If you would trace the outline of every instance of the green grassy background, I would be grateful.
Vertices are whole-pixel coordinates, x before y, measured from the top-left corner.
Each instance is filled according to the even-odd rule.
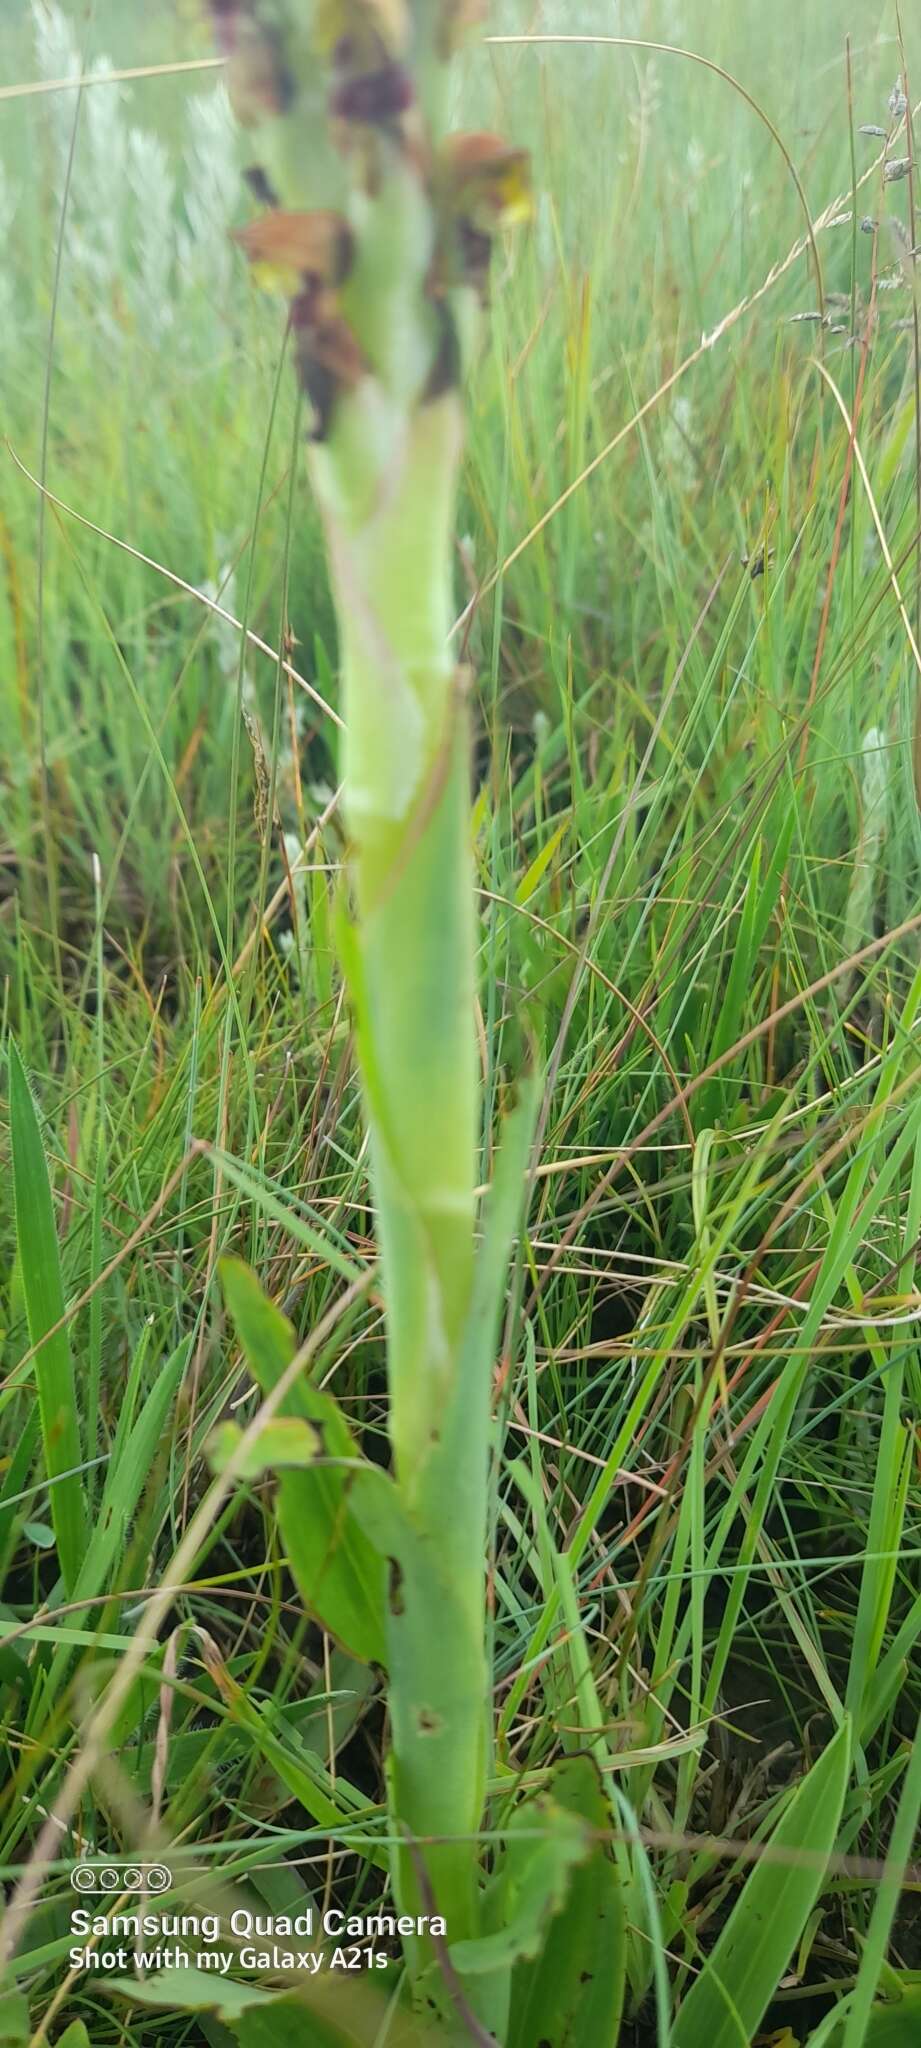
[[[849,1704],[862,1740],[841,1852],[883,1856],[919,1712],[917,1243],[921,1218],[917,1025],[921,836],[912,769],[918,675],[909,637],[920,608],[914,182],[871,170],[901,62],[895,7],[677,3],[504,12],[504,28],[628,35],[696,50],[747,89],[684,56],[635,48],[481,47],[468,59],[461,119],[521,138],[535,153],[535,226],[497,258],[492,341],[476,380],[458,540],[458,593],[476,686],[485,1146],[532,1032],[556,1073],[498,1397],[506,1426],[495,1490],[495,1628],[502,1760],[532,1772],[586,1736],[588,1658],[611,1766],[645,1830],[657,1916],[638,1931],[631,1984],[633,2041],[657,2041],[655,1958],[680,1988],[721,1923],[746,1867],[699,1838],[759,1839],[777,1799]],[[335,633],[306,478],[289,487],[295,417],[275,306],[255,295],[226,233],[246,212],[231,121],[209,75],[0,100],[0,403],[0,961],[4,1020],[23,1051],[51,1171],[91,1525],[107,1528],[86,1612],[64,1615],[35,1417],[25,1264],[17,1259],[12,1200],[0,1209],[0,1617],[28,1629],[0,1655],[0,1870],[20,1868],[77,1743],[76,1723],[121,1652],[203,1489],[205,1435],[249,1391],[213,1277],[222,1250],[242,1251],[305,1333],[336,1296],[329,1246],[365,1261],[373,1244],[354,1064],[329,927],[338,865]],[[163,1633],[176,1652],[162,1827],[208,1874],[247,1873],[262,1901],[378,1895],[361,1847],[334,1855],[297,1787],[340,1779],[372,1836],[380,1821],[380,1704],[297,1609],[265,1488],[226,1509]],[[34,2024],[84,2017],[94,2043],[212,2040],[208,2022],[130,2019],[91,1981],[64,1986],[70,1858],[134,1845],[150,1792],[161,1671],[151,1657],[124,1713],[122,1757],[94,1778],[21,1949]],[[34,10],[7,0],[0,29],[3,82],[206,57],[192,4]],[[875,1893],[873,1876],[837,1866],[770,2021],[798,2044],[857,1977]],[[324,1368],[369,1447],[383,1442],[380,1313],[372,1297]],[[841,198],[817,239],[827,318],[808,252],[761,289],[804,232],[802,196],[764,115],[780,131],[813,218]],[[921,1968],[916,1890],[905,1890],[890,1931],[889,1968]],[[552,1623],[561,1550],[574,1557],[576,1633]],[[156,1417],[140,1472],[125,1453],[133,1417]],[[249,646],[193,592],[219,600],[267,644]],[[905,60],[921,95],[918,25],[908,22]],[[859,417],[860,474],[834,390]],[[285,887],[296,846],[307,844],[309,872]]]

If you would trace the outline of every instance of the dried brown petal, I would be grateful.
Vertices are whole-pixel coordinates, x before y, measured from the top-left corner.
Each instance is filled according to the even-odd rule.
[[[290,293],[296,290],[298,281],[305,276],[315,276],[329,283],[339,282],[347,272],[351,255],[351,234],[347,223],[341,215],[329,210],[302,212],[275,209],[234,232],[234,236],[253,266],[266,274],[265,282],[276,282]]]
[[[313,362],[321,365],[332,375],[341,389],[354,389],[366,373],[368,366],[362,350],[347,322],[339,315],[331,314],[322,317],[309,331],[310,353]]]
[[[413,82],[409,72],[400,64],[388,64],[373,71],[346,78],[332,90],[329,109],[337,119],[374,126],[399,117],[410,109],[415,97]]]
[[[447,161],[458,178],[480,171],[484,165],[489,167],[506,154],[508,147],[502,137],[488,131],[467,133],[455,133],[447,139],[444,152]]]
[[[455,211],[482,231],[489,232],[531,218],[532,208],[529,155],[526,151],[510,147],[500,137],[487,133],[453,135],[448,139],[443,154],[448,194]]]
[[[333,294],[314,285],[309,286],[294,299],[290,308],[296,368],[301,386],[312,403],[314,414],[312,438],[322,440],[326,438],[335,401],[342,392],[355,388],[367,371],[367,362],[351,328],[338,311]]]

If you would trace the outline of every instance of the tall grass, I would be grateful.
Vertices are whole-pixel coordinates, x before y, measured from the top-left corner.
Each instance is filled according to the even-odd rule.
[[[917,1130],[918,810],[912,774],[918,573],[913,181],[874,169],[901,60],[895,11],[870,25],[850,6],[708,9],[688,4],[501,24],[686,45],[738,76],[782,134],[816,219],[827,326],[808,248],[761,289],[806,232],[799,195],[771,133],[725,78],[653,49],[495,46],[470,57],[457,121],[520,138],[540,165],[537,224],[499,263],[490,347],[475,384],[455,559],[473,696],[483,1185],[493,1178],[492,1137],[521,1063],[521,1011],[538,1018],[555,1081],[495,1379],[496,1445],[488,1571],[497,1735],[492,1811],[501,1834],[507,1788],[537,1789],[564,1754],[593,1749],[615,1801],[627,1895],[625,2042],[681,2041],[751,1871],[812,1869],[781,1831],[847,1714],[853,1768],[823,1878],[760,2029],[783,2039],[856,2045],[917,2024],[917,1915],[903,1876],[917,1817]],[[380,1700],[365,1672],[302,1614],[268,1481],[255,1475],[197,1523],[214,1426],[258,1408],[216,1281],[222,1254],[242,1254],[303,1340],[325,1329],[310,1370],[333,1390],[363,1451],[384,1462],[383,1342],[355,1061],[332,935],[341,827],[338,652],[316,517],[301,473],[275,312],[253,293],[225,234],[239,194],[231,121],[207,74],[0,101],[4,462],[0,492],[4,1018],[20,1049],[52,1187],[90,1545],[74,1586],[34,1394],[50,1349],[32,1319],[34,1238],[4,1212],[2,1864],[12,1888],[37,1844],[46,1863],[33,1913],[3,1928],[32,2020],[52,2041],[81,2018],[94,2042],[219,2039],[224,2020],[118,2002],[99,1975],[68,1976],[69,1868],[83,1854],[164,1854],[184,1905],[377,1903],[387,1851]],[[44,6],[5,14],[0,41],[8,81],[207,55],[190,10],[97,7],[89,25]],[[124,1692],[95,1770],[82,1770],[106,1679]],[[36,537],[48,377],[41,633]],[[338,1985],[360,2039],[372,1985]],[[905,19],[909,86],[920,53]]]

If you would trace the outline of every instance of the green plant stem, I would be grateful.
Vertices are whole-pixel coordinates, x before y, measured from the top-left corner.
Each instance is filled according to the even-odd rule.
[[[345,785],[357,919],[352,947],[353,989],[370,1129],[387,1320],[391,1432],[397,1472],[409,1499],[453,1383],[456,1355],[471,1301],[478,1098],[473,1043],[474,947],[467,718],[450,655],[450,539],[461,422],[455,393],[402,421],[394,472],[374,479],[370,493],[351,484],[349,458],[362,422],[347,419],[313,460],[327,525],[341,633],[347,735]]]
[[[391,1809],[396,1835],[410,1838],[394,1859],[394,1883],[402,1910],[443,1914],[451,1942],[476,1937],[480,1907],[478,1838],[485,1798],[490,1678],[484,1625],[492,1333],[503,1274],[487,1313],[475,1300],[476,1185],[481,1106],[475,1054],[475,916],[468,723],[463,682],[451,653],[453,533],[465,418],[460,375],[473,338],[492,230],[503,210],[508,155],[492,136],[469,138],[458,154],[442,141],[450,54],[469,14],[449,1],[316,8],[286,0],[223,0],[213,9],[228,45],[230,88],[273,203],[268,218],[245,231],[250,258],[288,281],[293,353],[312,415],[310,470],[326,536],[338,624],[345,721],[343,778],[351,905],[339,914],[340,950],[350,991],[368,1130],[386,1326],[393,1499],[368,1505],[370,1538],[391,1567],[387,1624]],[[407,1951],[416,1977],[436,1959],[424,1943]]]
[[[441,1428],[458,1390],[461,1347],[472,1299],[478,1093],[473,1039],[474,931],[467,716],[449,652],[451,605],[450,550],[462,420],[454,392],[389,424],[394,447],[377,474],[363,474],[354,450],[368,445],[359,399],[344,402],[328,445],[315,451],[312,464],[326,523],[341,633],[347,737],[345,783],[356,921],[345,939],[369,1124],[388,1340],[389,1426],[399,1487],[419,1542],[415,1562],[403,1575],[390,1628],[401,1632],[390,1665],[392,1807],[399,1826],[425,1845],[432,1836],[457,1838],[423,1847],[425,1878],[455,1940],[476,1930],[477,1829],[483,1813],[488,1676],[484,1641],[485,1485],[463,1488],[455,1461],[438,1459]],[[397,1890],[412,1911],[426,1907],[417,1860],[409,1851],[397,1860]],[[441,1478],[431,1486],[433,1459]]]

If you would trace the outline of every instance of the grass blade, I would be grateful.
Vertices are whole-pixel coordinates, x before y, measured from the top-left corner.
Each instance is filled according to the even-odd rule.
[[[918,1818],[921,1811],[921,1727],[919,1723],[892,1830],[884,1873],[877,1889],[857,1981],[843,2037],[842,2048],[862,2048],[868,2037],[872,2003],[885,1959],[885,1953],[906,1874],[906,1867],[917,1839]],[[907,2042],[912,2025],[914,2041],[918,2039],[918,2009],[917,2005],[902,2038]],[[899,2037],[893,2032],[893,2043]]]
[[[845,1720],[821,1757],[798,1788],[771,1837],[772,1858],[756,1865],[715,1947],[681,2007],[672,2031],[675,2048],[747,2048],[785,1971],[802,1930],[823,1886],[825,1863],[834,1846],[841,1817],[850,1764],[850,1723]],[[777,1855],[789,1856],[789,1863],[776,1862]]]
[[[36,1349],[34,1361],[46,1474],[50,1482],[50,1509],[61,1573],[68,1593],[74,1589],[85,1547],[84,1487],[79,1471],[82,1455],[73,1370],[67,1331],[59,1328],[50,1339],[47,1334],[64,1318],[65,1304],[50,1182],[36,1110],[18,1050],[11,1040],[8,1059],[14,1196],[16,1229],[30,1339]]]

